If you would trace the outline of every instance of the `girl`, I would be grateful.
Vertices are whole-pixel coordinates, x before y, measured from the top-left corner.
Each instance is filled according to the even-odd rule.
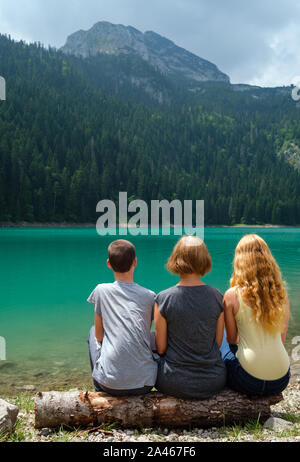
[[[280,393],[288,386],[290,375],[290,365],[288,355],[283,345],[286,337],[290,312],[288,297],[284,286],[279,268],[265,240],[254,234],[243,236],[236,249],[234,263],[234,270],[231,282],[231,289],[227,291],[224,298],[226,331],[229,344],[224,340],[221,349],[223,359],[227,367],[228,377],[228,385],[233,389],[245,394],[266,396]]]
[[[212,265],[211,258],[203,241],[197,237],[189,236],[181,239],[176,245],[167,265],[168,269],[171,273],[180,275],[180,281],[178,285],[162,292],[156,297],[155,314],[155,326],[157,351],[161,356],[159,361],[157,382],[155,386],[160,392],[180,398],[208,398],[222,390],[226,382],[226,370],[219,349],[222,343],[224,328],[224,318],[221,292],[216,289],[204,284],[200,278],[210,271]]]

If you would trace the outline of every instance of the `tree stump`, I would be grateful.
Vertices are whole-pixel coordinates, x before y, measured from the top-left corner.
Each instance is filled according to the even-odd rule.
[[[84,427],[91,425],[98,426],[104,423],[118,423],[122,428],[147,427],[162,427],[167,428],[196,426],[200,428],[206,428],[231,424],[235,422],[242,424],[252,419],[260,419],[263,423],[271,414],[270,406],[282,400],[282,395],[268,398],[262,397],[252,398],[229,390],[225,390],[212,398],[204,400],[188,400],[171,397],[155,392],[142,396],[114,397],[104,393],[85,393],[76,391],[64,392],[55,392],[37,393],[35,401],[35,428],[53,428],[63,425],[75,427],[79,426]]]

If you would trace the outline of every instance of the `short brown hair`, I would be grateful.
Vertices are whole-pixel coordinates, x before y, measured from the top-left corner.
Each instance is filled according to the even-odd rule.
[[[117,240],[110,245],[108,249],[108,256],[110,264],[113,270],[118,273],[124,273],[128,272],[131,268],[134,261],[136,257],[136,253],[134,245],[128,241],[124,240]]]
[[[199,238],[195,236],[183,236],[176,245],[168,261],[167,268],[172,274],[196,274],[203,276],[209,272],[212,267],[212,263],[210,255],[204,242]]]

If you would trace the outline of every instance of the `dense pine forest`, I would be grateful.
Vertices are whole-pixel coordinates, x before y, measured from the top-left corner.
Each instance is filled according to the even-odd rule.
[[[205,199],[206,225],[219,224],[231,225],[238,223],[300,225],[300,172],[284,153],[292,147],[300,146],[300,111],[287,90],[257,89],[243,91],[232,85],[207,83],[191,88],[186,83],[169,80],[137,59],[101,56],[84,60],[66,55],[54,49],[46,49],[39,44],[28,45],[23,42],[16,42],[5,36],[0,36],[0,73],[7,81],[7,101],[0,101],[0,222],[96,222],[96,205],[100,199],[118,200],[119,191],[127,191],[129,198],[150,199]],[[147,79],[147,87],[136,86],[137,79]],[[128,78],[134,70],[135,78]]]

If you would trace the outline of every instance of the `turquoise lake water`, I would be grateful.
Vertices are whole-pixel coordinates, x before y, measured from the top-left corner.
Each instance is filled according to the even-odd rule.
[[[1,292],[0,315],[0,337],[6,338],[7,362],[0,362],[0,388],[31,384],[50,388],[56,386],[78,385],[84,382],[90,384],[90,374],[87,347],[87,337],[89,329],[93,322],[93,308],[85,301],[97,284],[112,281],[112,274],[106,266],[107,246],[116,238],[98,236],[95,229],[0,229],[0,284]],[[205,283],[213,285],[223,292],[228,288],[235,246],[244,234],[255,232],[266,240],[279,264],[288,286],[293,317],[290,326],[286,348],[290,351],[292,337],[300,335],[300,229],[209,228],[205,230],[205,240],[213,260],[213,270],[205,279]],[[138,265],[135,276],[135,281],[157,292],[177,283],[179,278],[169,275],[164,266],[173,247],[178,238],[170,236],[140,237],[132,237],[127,238],[134,243],[137,249]]]

